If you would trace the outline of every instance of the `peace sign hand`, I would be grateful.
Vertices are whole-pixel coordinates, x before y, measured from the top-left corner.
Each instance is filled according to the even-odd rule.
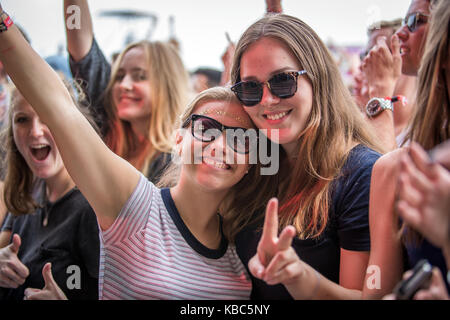
[[[291,283],[294,279],[301,275],[303,269],[301,261],[294,250],[291,246],[293,238],[296,233],[294,226],[289,226],[284,229],[278,238],[278,200],[275,197],[268,202],[262,235],[257,248],[257,253],[249,262],[249,268],[252,275],[267,282],[269,284],[274,284],[281,283],[286,284]]]

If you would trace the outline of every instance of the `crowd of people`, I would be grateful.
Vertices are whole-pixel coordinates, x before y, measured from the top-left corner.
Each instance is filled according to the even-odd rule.
[[[450,285],[450,40],[450,0],[412,0],[404,19],[378,22],[368,28],[368,40],[350,91],[332,53],[314,30],[299,18],[282,12],[281,0],[266,0],[267,12],[244,31],[237,43],[230,43],[222,57],[224,70],[200,68],[190,76],[173,42],[143,40],[126,46],[110,64],[96,41],[87,0],[64,0],[64,8],[74,5],[80,7],[81,29],[66,29],[72,83],[36,53],[0,4],[0,105],[2,129],[0,224],[0,300],[232,299],[300,299],[400,299],[399,286],[424,259],[432,266],[423,282],[408,293],[411,299],[449,299]],[[277,163],[275,172],[267,170],[269,158]]]

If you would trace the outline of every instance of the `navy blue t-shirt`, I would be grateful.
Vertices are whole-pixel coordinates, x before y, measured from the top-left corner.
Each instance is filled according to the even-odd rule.
[[[338,178],[334,183],[331,190],[332,203],[329,210],[329,221],[325,230],[319,238],[302,240],[295,238],[291,244],[301,259],[331,281],[339,284],[340,254],[340,248],[353,251],[370,251],[370,244],[369,221],[368,217],[371,174],[374,163],[381,155],[365,146],[359,144],[351,150]],[[256,254],[256,250],[261,234],[261,225],[253,225],[246,228],[237,235],[236,240],[237,253],[247,268],[249,260]],[[268,286],[264,281],[252,277],[253,289],[251,299],[293,299],[283,285]]]

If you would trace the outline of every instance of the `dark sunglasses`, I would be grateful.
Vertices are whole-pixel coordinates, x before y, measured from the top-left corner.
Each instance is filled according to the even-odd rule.
[[[283,72],[275,75],[265,82],[260,82],[252,80],[250,81],[244,81],[237,83],[230,88],[236,95],[239,100],[246,106],[253,106],[257,104],[261,101],[263,93],[263,87],[265,83],[272,94],[280,98],[284,99],[292,97],[297,92],[297,82],[298,76],[306,73],[306,70],[297,71]]]
[[[191,121],[191,132],[193,137],[203,142],[211,142],[222,135],[222,131],[226,130],[226,139],[228,146],[232,148],[236,152],[242,154],[249,154],[252,140],[249,134],[246,134],[248,129],[237,127],[226,126],[214,119],[203,115],[193,114],[183,123],[182,127],[186,128]],[[257,139],[257,133],[254,129],[255,135],[253,137]]]
[[[415,12],[417,13],[412,13],[406,17],[405,18],[402,22],[402,26],[406,25],[409,31],[412,33],[421,25],[427,22],[430,16],[419,12]]]

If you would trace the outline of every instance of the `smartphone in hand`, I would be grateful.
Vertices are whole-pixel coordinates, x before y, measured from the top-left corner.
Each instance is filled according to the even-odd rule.
[[[401,281],[397,285],[394,289],[394,294],[396,295],[396,299],[401,300],[408,300],[412,299],[416,292],[424,286],[425,286],[430,279],[432,274],[432,267],[430,263],[425,259],[418,261],[413,270],[413,274],[409,277]]]

